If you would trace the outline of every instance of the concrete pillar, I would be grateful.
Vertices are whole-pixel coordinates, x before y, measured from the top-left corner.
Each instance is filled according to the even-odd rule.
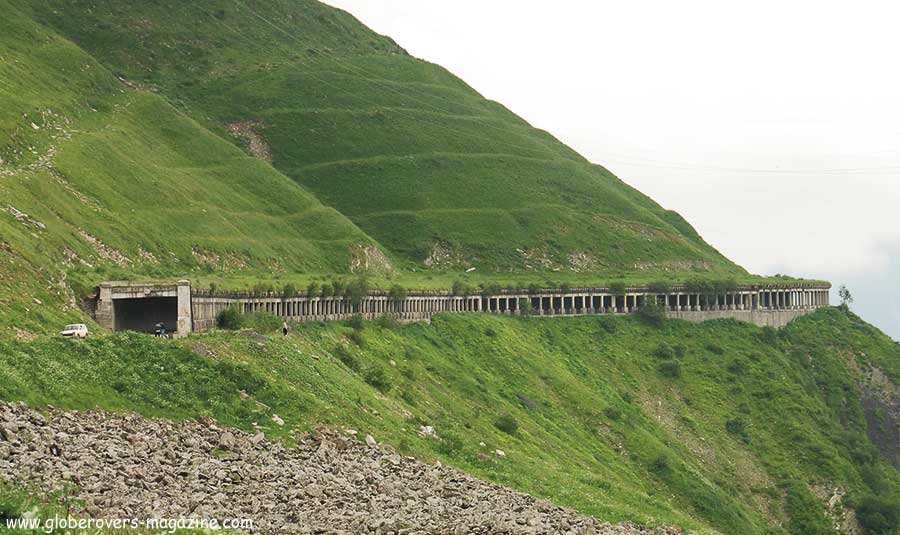
[[[103,328],[114,331],[115,329],[115,321],[114,306],[112,296],[112,285],[105,283],[100,285],[100,292],[98,304],[95,317],[98,324]]]
[[[180,338],[188,335],[193,329],[191,298],[191,288],[190,281],[186,280],[180,280],[177,284],[177,312],[176,331],[175,336]]]

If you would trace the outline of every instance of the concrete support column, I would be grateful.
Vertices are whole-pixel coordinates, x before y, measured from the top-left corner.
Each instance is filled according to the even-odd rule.
[[[190,281],[186,280],[180,280],[177,284],[176,295],[177,293],[177,304],[176,337],[184,337],[193,331],[191,289]]]

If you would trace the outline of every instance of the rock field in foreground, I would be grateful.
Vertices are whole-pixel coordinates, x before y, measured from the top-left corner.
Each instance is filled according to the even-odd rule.
[[[49,418],[23,404],[0,402],[0,477],[45,492],[57,489],[67,480],[77,486],[75,498],[84,502],[83,514],[100,518],[252,518],[255,533],[446,533],[517,534],[533,533],[670,534],[678,531],[662,528],[650,530],[630,524],[610,525],[507,488],[485,482],[449,467],[426,464],[399,454],[387,446],[366,444],[331,430],[302,436],[296,448],[286,448],[263,437],[217,426],[211,421],[174,422],[99,411],[88,412],[49,410]]]

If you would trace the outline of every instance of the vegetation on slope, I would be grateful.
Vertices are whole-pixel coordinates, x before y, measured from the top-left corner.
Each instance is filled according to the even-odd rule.
[[[255,332],[215,332],[180,341],[158,341],[138,335],[123,334],[83,341],[43,339],[30,343],[0,343],[0,398],[72,408],[101,407],[183,419],[205,415],[248,430],[255,421],[271,436],[286,436],[292,427],[307,429],[323,423],[356,429],[425,459],[438,459],[490,479],[609,520],[633,520],[728,533],[834,533],[832,523],[853,525],[852,519],[835,520],[843,508],[863,516],[872,533],[896,533],[897,524],[875,529],[880,518],[888,519],[900,501],[900,473],[886,462],[874,441],[863,394],[867,378],[877,369],[885,393],[900,383],[900,347],[846,311],[829,308],[800,319],[780,332],[726,320],[696,324],[670,320],[655,327],[635,317],[594,317],[559,319],[502,318],[478,315],[438,316],[432,324],[394,325],[386,323],[298,325],[289,337]],[[274,413],[288,422],[283,429],[271,420]],[[421,426],[432,426],[440,439],[428,436]],[[888,417],[881,425],[898,425]]]
[[[11,2],[87,51],[105,67],[136,87],[150,90],[225,139],[236,141],[227,128],[239,128],[241,137],[266,143],[275,167],[345,215],[386,248],[402,268],[458,271],[473,266],[481,272],[552,272],[556,270],[613,275],[647,271],[657,274],[744,273],[703,241],[686,222],[628,186],[599,166],[592,165],[548,134],[535,129],[498,104],[486,100],[443,68],[412,58],[388,38],[372,33],[349,15],[311,0],[267,2],[224,0],[209,3],[77,1]]]
[[[15,6],[0,3],[5,15],[0,43],[0,229],[0,324],[44,332],[51,318],[63,321],[76,316],[77,302],[100,279],[147,277],[196,276],[203,273],[260,272],[349,273],[355,249],[375,246],[373,241],[342,215],[327,207],[287,177],[199,125],[157,94],[128,88],[84,51],[37,23]]]

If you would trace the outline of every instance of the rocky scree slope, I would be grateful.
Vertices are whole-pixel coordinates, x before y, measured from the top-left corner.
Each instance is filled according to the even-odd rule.
[[[401,455],[367,435],[365,444],[348,434],[326,430],[298,437],[297,446],[288,448],[266,440],[261,432],[253,435],[215,425],[211,420],[176,422],[112,413],[50,410],[48,418],[20,403],[0,403],[0,473],[5,480],[51,493],[70,483],[78,489],[70,497],[84,504],[79,513],[108,518],[242,518],[254,520],[254,533],[452,533],[531,534],[546,533],[632,535],[677,533],[663,528],[649,530],[631,524],[611,525],[494,484],[487,483],[439,464],[432,466]]]

